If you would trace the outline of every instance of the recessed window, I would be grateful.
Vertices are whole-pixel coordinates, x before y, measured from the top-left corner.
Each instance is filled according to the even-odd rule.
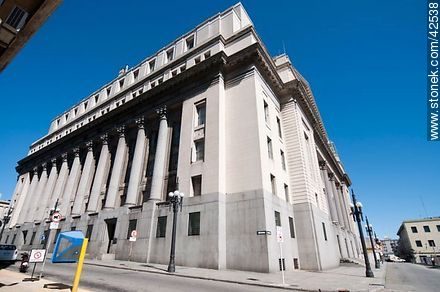
[[[264,111],[266,125],[267,123],[269,126],[270,122],[269,109],[268,105],[266,101],[262,101],[264,102]]]
[[[95,98],[95,103],[98,103],[99,99],[99,95],[96,95]]]
[[[281,150],[280,151],[281,161],[282,165],[282,169],[285,170],[286,170],[286,165],[284,152]]]
[[[293,258],[294,265],[294,269],[299,269],[299,262],[298,258]]]
[[[191,36],[187,38],[185,42],[186,44],[186,50],[189,50],[193,48],[195,44],[195,41],[194,36]]]
[[[156,237],[158,238],[162,238],[166,236],[166,232],[167,216],[159,216],[157,222]]]
[[[180,67],[180,72],[184,72],[186,69],[186,65],[184,65]]]
[[[155,59],[151,60],[148,64],[149,64],[149,70],[150,72],[154,71],[155,67]]]
[[[157,80],[158,84],[164,83],[163,82],[163,77],[162,77]]]
[[[288,185],[286,184],[284,184],[284,190],[286,202],[290,202],[290,199]]]
[[[167,62],[171,62],[173,60],[174,56],[174,49],[172,48],[167,51],[166,52],[166,58]]]
[[[281,122],[279,118],[277,116],[277,125],[279,137],[282,138],[282,137]]]
[[[86,110],[88,105],[88,104],[87,100],[85,103],[84,101],[84,110]]]
[[[317,205],[318,209],[319,207],[319,205],[318,194],[315,193],[315,201]]]
[[[273,153],[272,144],[272,140],[268,137],[267,136],[267,141],[268,153],[268,157],[271,159],[273,159]]]
[[[193,196],[200,196],[202,191],[202,176],[200,175],[196,176],[194,176],[191,178],[192,186]]]
[[[124,84],[124,79],[120,79],[122,80],[119,80],[119,84],[120,88],[123,88]]]
[[[201,62],[201,57],[199,56],[195,58],[195,64],[197,64]]]
[[[173,70],[172,72],[171,70],[171,76],[174,77],[177,75],[177,70]]]
[[[204,139],[202,139],[194,142],[195,152],[195,160],[193,161],[203,161],[204,159]]]
[[[417,247],[422,247],[422,242],[420,240],[416,240],[415,242]]]
[[[191,236],[200,235],[200,212],[192,212],[194,213],[189,213],[188,230],[188,235]]]
[[[87,226],[86,235],[85,237],[89,239],[89,241],[92,235],[93,229],[93,224],[90,224]]]
[[[133,220],[129,220],[128,228],[127,233],[127,238],[128,240],[131,236],[132,231],[135,230],[136,230],[137,223],[137,219],[131,219]]]
[[[74,111],[74,116],[76,116],[78,111],[78,108],[75,108]]]
[[[6,20],[5,23],[14,28],[17,30],[20,30],[23,26],[24,25],[27,18],[28,14],[25,10],[22,9],[17,6],[16,5],[9,15]]]
[[[436,246],[434,240],[428,240],[428,243],[430,247],[435,247]]]
[[[26,244],[26,240],[27,234],[28,231],[24,230],[26,231],[22,231],[23,235],[23,244],[25,245]]]
[[[275,221],[276,226],[281,226],[281,220],[280,213],[278,211],[274,211]]]
[[[206,59],[210,57],[211,56],[211,52],[209,51],[208,51],[204,53],[204,59]]]
[[[413,226],[411,228],[412,233],[418,233],[417,227]]]
[[[326,223],[322,222],[322,226],[323,230],[324,240],[327,241],[328,240],[327,237],[326,229],[325,224]]]
[[[290,234],[291,238],[295,238],[295,235],[294,222],[292,217],[289,217],[289,222]]]
[[[423,226],[424,231],[426,232],[430,232],[430,227],[428,226]]]
[[[276,181],[275,176],[271,174],[270,176],[271,186],[271,190],[273,195],[276,195]]]
[[[440,232],[440,225],[436,225],[437,231]]]
[[[206,113],[206,103],[204,102],[196,105],[196,126],[200,126],[205,125]]]
[[[133,72],[134,80],[138,80],[137,79],[139,75],[139,69],[138,69]]]
[[[65,120],[67,121],[69,117],[69,116],[68,112],[65,116]]]
[[[106,90],[107,96],[110,96],[111,91],[111,87],[108,87]]]

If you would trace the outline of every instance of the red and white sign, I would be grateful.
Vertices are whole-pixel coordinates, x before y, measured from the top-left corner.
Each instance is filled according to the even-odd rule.
[[[130,236],[129,241],[134,241],[132,242],[136,241],[137,237],[137,230],[132,230]]]
[[[35,249],[37,250],[32,250],[30,256],[29,261],[30,263],[34,263],[43,262],[44,260],[46,250],[44,249]]]
[[[51,221],[54,222],[60,222],[62,218],[61,214],[58,212],[54,212],[51,217]]]
[[[280,243],[284,242],[284,240],[282,228],[281,226],[277,226],[276,228],[276,232],[277,242]]]
[[[59,227],[59,222],[50,222],[50,223],[49,229],[51,230],[60,228]]]

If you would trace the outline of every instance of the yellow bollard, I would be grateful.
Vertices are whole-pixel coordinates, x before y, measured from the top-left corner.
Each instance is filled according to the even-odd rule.
[[[79,257],[76,271],[72,288],[72,292],[77,292],[78,290],[79,283],[83,265],[84,260],[88,243],[88,238],[84,238],[83,245],[82,243],[81,251]]]

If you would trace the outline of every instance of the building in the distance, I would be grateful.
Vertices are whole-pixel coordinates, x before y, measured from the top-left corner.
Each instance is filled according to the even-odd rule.
[[[410,249],[414,250],[415,259],[417,263],[432,264],[432,258],[434,258],[437,265],[440,265],[440,217],[431,217],[423,219],[407,220],[403,221],[397,233],[400,238],[398,243],[403,245],[406,249]]]
[[[279,270],[283,262],[287,270],[299,269],[320,270],[338,266],[341,259],[359,258],[359,244],[354,223],[349,214],[349,187],[351,183],[326,132],[309,85],[293,66],[286,55],[271,57],[255,30],[251,20],[241,4],[237,4],[205,21],[132,68],[122,70],[116,78],[98,89],[71,108],[54,118],[46,135],[31,145],[28,155],[17,163],[18,179],[13,198],[15,208],[5,240],[24,249],[39,248],[47,243],[39,241],[43,234],[49,235],[49,213],[58,201],[58,210],[65,218],[56,232],[81,229],[89,239],[89,257],[127,259],[131,250],[131,260],[166,264],[169,259],[172,219],[167,194],[177,188],[186,195],[178,219],[176,255],[176,265],[221,269],[233,269],[271,272]],[[280,226],[284,232],[283,255],[281,260],[276,235],[276,226]],[[138,237],[130,250],[129,238],[132,230],[137,230]]]
[[[0,0],[0,72],[4,69],[13,58],[29,39],[41,26],[57,7],[61,2],[61,0]]]
[[[0,200],[0,221],[3,221],[3,218],[7,215],[8,209],[10,205],[10,201],[8,200]]]
[[[383,251],[384,256],[395,255],[397,250],[398,240],[399,239],[392,239],[388,237],[383,237],[385,238],[381,240]]]

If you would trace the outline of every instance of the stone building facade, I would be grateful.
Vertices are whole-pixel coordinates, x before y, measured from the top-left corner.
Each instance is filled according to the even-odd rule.
[[[167,203],[167,193],[177,189],[186,194],[177,228],[176,265],[219,269],[233,269],[272,272],[280,269],[279,247],[275,235],[276,226],[281,226],[284,234],[283,259],[286,270],[300,269],[320,270],[337,266],[342,258],[359,258],[358,237],[349,214],[350,199],[348,189],[351,183],[326,133],[309,85],[293,66],[286,55],[271,57],[255,30],[252,22],[240,3],[207,20],[133,68],[122,70],[119,76],[53,120],[48,134],[31,145],[28,156],[19,161],[17,169],[19,176],[13,198],[15,209],[6,235],[24,250],[42,246],[41,235],[48,232],[48,214],[58,201],[59,211],[64,217],[58,231],[81,230],[90,238],[88,257],[125,259],[129,257],[129,233],[136,228],[139,236],[132,246],[131,260],[166,264],[169,258],[172,220],[172,214]],[[271,231],[270,235],[258,235],[256,231]]]

